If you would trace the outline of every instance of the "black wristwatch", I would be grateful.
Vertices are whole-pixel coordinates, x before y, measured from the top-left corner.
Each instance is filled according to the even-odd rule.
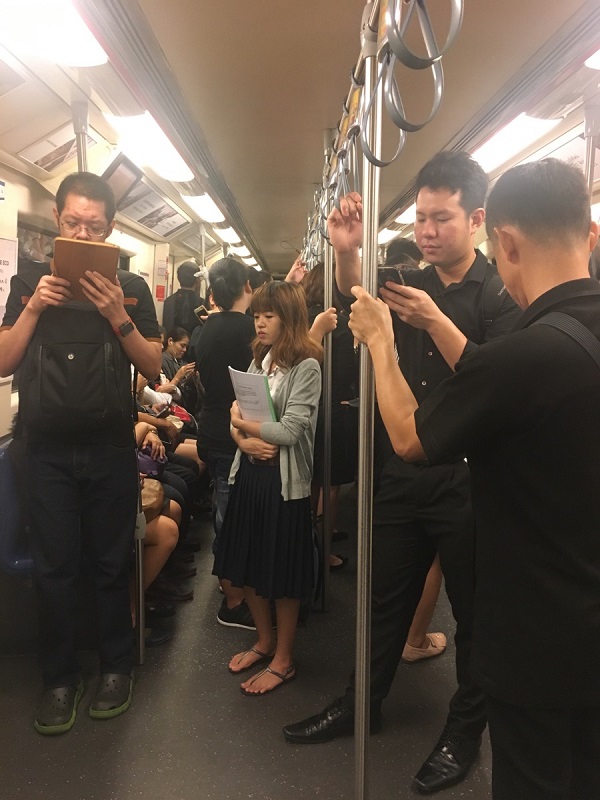
[[[129,317],[124,323],[117,328],[113,328],[114,333],[119,336],[123,338],[129,335],[133,331],[135,326]]]

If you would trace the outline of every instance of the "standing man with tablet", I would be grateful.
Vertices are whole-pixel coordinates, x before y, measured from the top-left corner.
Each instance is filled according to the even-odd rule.
[[[80,284],[86,301],[73,301],[70,281],[51,274],[47,264],[23,260],[13,281],[0,334],[0,375],[7,376],[19,370],[20,405],[14,437],[24,440],[29,483],[31,543],[40,608],[40,653],[45,689],[33,725],[41,734],[60,734],[73,727],[83,685],[75,651],[76,588],[81,552],[87,554],[96,597],[101,678],[88,711],[93,718],[106,719],[125,712],[131,703],[133,657],[129,589],[129,568],[137,508],[137,466],[132,428],[131,363],[149,379],[160,372],[161,350],[159,331],[150,290],[141,277],[118,270],[116,283],[82,265]],[[103,243],[114,227],[115,202],[112,190],[102,178],[85,171],[67,176],[58,189],[54,214],[61,237]]]

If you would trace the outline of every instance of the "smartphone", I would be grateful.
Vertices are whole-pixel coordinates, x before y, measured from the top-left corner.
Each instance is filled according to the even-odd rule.
[[[52,265],[52,273],[69,281],[73,299],[87,301],[82,289],[79,279],[84,276],[87,270],[98,272],[112,282],[115,282],[119,263],[120,249],[117,245],[107,243],[57,237],[54,242],[54,257]]]
[[[202,305],[194,309],[194,312],[198,318],[202,325],[205,321],[204,317],[208,317],[209,313],[205,306]]]
[[[385,288],[385,283],[388,281],[401,285],[405,285],[405,282],[400,270],[392,266],[387,266],[385,267],[378,267],[378,288]]]

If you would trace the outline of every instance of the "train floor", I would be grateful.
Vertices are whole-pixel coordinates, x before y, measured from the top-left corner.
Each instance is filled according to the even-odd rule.
[[[211,531],[208,516],[195,524],[202,537],[202,548],[196,558],[199,574],[189,581],[195,591],[195,600],[180,607],[173,622],[175,634],[169,643],[147,650],[146,663],[137,669],[133,704],[127,713],[110,721],[94,721],[86,714],[97,671],[93,651],[81,652],[86,688],[74,728],[66,735],[43,738],[32,727],[33,710],[40,692],[40,679],[34,655],[6,656],[0,659],[0,743],[2,770],[0,796],[5,800],[262,800],[299,800],[306,797],[345,800],[354,796],[354,750],[352,737],[312,746],[295,746],[284,742],[281,726],[316,712],[343,690],[353,659],[356,569],[353,490],[342,494],[341,526],[350,530],[350,539],[336,545],[335,550],[350,557],[349,567],[332,575],[330,611],[313,614],[305,627],[299,629],[296,652],[298,679],[267,697],[247,698],[238,691],[240,680],[225,669],[231,654],[254,643],[251,632],[217,625],[216,616],[221,597],[211,574]],[[442,591],[432,628],[449,634],[448,651],[440,657],[413,664],[401,664],[391,693],[384,706],[384,725],[381,733],[370,737],[369,774],[371,800],[399,800],[419,796],[411,787],[411,779],[441,732],[454,685],[454,649],[451,642],[452,620],[447,600]],[[491,756],[486,734],[478,761],[465,781],[437,795],[444,800],[490,798]]]

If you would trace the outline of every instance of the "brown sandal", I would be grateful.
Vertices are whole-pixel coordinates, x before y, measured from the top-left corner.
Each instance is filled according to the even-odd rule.
[[[242,673],[263,662],[273,657],[274,650],[268,653],[264,653],[252,646],[250,649],[240,654],[237,663],[240,663],[245,657],[251,653],[255,654],[260,657],[238,670],[235,670],[230,667],[228,667],[229,672],[236,675]]]
[[[267,672],[276,676],[281,682],[269,689],[263,692],[251,692],[240,686],[240,691],[246,696],[253,697],[265,695],[274,691],[285,684],[290,682],[297,677],[297,671],[294,664],[292,664],[282,673],[272,669],[268,666],[256,674],[252,680],[252,683],[260,676]]]

